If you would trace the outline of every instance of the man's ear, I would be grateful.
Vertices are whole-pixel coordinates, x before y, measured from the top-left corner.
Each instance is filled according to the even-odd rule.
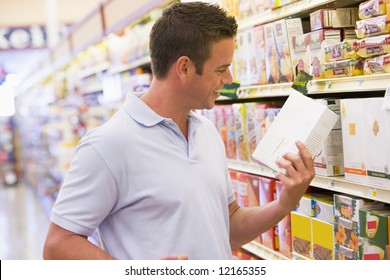
[[[178,58],[176,62],[176,72],[178,76],[183,78],[187,77],[190,72],[193,65],[192,61],[186,56],[182,56]]]

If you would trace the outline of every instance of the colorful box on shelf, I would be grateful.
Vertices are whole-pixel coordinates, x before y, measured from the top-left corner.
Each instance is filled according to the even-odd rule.
[[[278,224],[277,229],[278,229],[279,247],[279,252],[287,257],[291,259],[292,257],[292,247],[291,226],[291,214],[289,214],[281,220]],[[283,188],[283,183],[279,181],[276,181],[276,192],[278,198]]]
[[[337,216],[335,216],[334,227],[334,237],[335,243],[356,251],[359,249],[359,223],[354,221],[350,220]]]
[[[327,9],[321,9],[314,12],[310,14],[310,26],[312,31],[327,28],[335,28],[354,27],[355,23],[358,19],[358,8],[342,8],[334,9],[331,8]]]
[[[329,223],[333,223],[334,221],[334,200],[332,195],[322,194],[324,195],[312,198],[312,209],[313,217],[326,222]]]
[[[259,197],[260,205],[264,205],[271,202],[276,199],[276,189],[275,180],[271,178],[261,177],[259,179]],[[278,251],[279,247],[278,232],[277,226],[274,226],[267,231],[261,234],[261,241],[263,245],[273,250]]]
[[[334,259],[337,260],[359,260],[359,251],[353,250],[336,243],[335,245],[334,243]]]
[[[313,258],[312,245],[312,238],[311,217],[292,211],[291,214],[291,224],[292,246],[292,251],[298,254],[311,259]]]
[[[359,255],[361,260],[384,260],[388,258],[386,251],[387,245],[379,244],[369,239],[360,237],[359,240]]]
[[[359,222],[359,209],[378,209],[384,207],[384,203],[380,202],[353,196],[349,195],[334,194],[334,203],[335,217],[341,217],[353,221],[357,223]]]
[[[379,209],[371,210],[361,209],[359,210],[360,236],[376,243],[383,248],[389,244],[389,226],[388,221],[390,217],[390,208],[386,208],[384,209]]]
[[[311,219],[312,230],[312,234],[313,258],[316,260],[334,260],[334,224],[326,222],[315,218]]]

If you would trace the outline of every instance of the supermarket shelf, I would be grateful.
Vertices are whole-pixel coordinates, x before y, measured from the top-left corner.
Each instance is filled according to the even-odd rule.
[[[103,87],[102,84],[96,83],[97,84],[92,84],[88,86],[81,88],[80,91],[83,95],[88,94],[98,93],[103,91]]]
[[[107,70],[108,69],[110,65],[109,62],[104,62],[100,64],[98,64],[89,68],[84,69],[80,71],[79,72],[78,77],[79,79],[83,79],[89,76],[93,75],[97,73],[100,73]]]
[[[313,180],[311,184],[312,186],[320,188],[327,189],[332,191],[344,193],[374,200],[381,201],[386,203],[390,203],[390,189],[382,188],[377,186],[361,184],[353,182],[347,181],[344,178],[344,176],[336,177],[330,177],[316,176]]]
[[[385,91],[388,86],[390,86],[390,73],[385,74],[365,75],[341,78],[329,79],[313,80],[308,82],[308,94],[329,93],[334,93],[351,92],[352,89],[354,92],[358,92],[363,91],[363,92],[376,91]]]
[[[349,93],[353,88],[353,92],[364,92],[385,91],[390,85],[390,73],[385,74],[365,75],[341,78],[327,79],[321,79],[309,81],[307,86],[309,95],[328,93]],[[278,84],[262,85],[243,86],[238,89],[238,96],[240,99],[249,98],[282,97],[288,97],[294,90],[292,87],[292,83],[282,83]]]
[[[111,74],[115,74],[130,70],[143,66],[147,65],[151,63],[151,58],[148,56],[147,56],[134,61],[128,64],[120,65],[112,67],[108,70],[108,73]]]
[[[261,85],[247,86],[243,86],[238,89],[238,94],[237,94],[239,98],[258,98],[267,97],[288,96],[294,89],[290,86],[292,86],[292,83],[281,83],[279,84]]]
[[[294,260],[311,260],[311,259],[307,257],[294,252],[292,252],[293,257],[291,258]]]
[[[310,185],[314,187],[330,190],[330,191],[343,193],[384,202],[386,203],[390,203],[390,189],[383,188],[376,186],[365,184],[361,184],[345,180],[344,176],[332,177],[326,177],[317,175],[312,181]],[[275,178],[275,172],[266,167],[253,163],[242,162],[234,160],[229,160],[228,164],[228,168],[236,170],[268,177]]]
[[[238,25],[240,30],[244,30],[253,26],[263,24],[277,20],[291,16],[295,16],[300,13],[307,11],[308,12],[317,7],[329,4],[337,1],[334,0],[300,0],[302,1],[295,2],[285,6],[257,15],[250,17],[250,18],[239,21]]]
[[[268,260],[289,260],[289,258],[278,252],[264,246],[255,241],[246,244],[241,247],[251,253],[256,255],[263,259]]]

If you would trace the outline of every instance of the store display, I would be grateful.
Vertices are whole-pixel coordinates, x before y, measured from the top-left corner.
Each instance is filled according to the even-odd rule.
[[[278,252],[290,260],[298,255],[310,259],[389,259],[390,232],[381,229],[390,227],[383,214],[377,219],[373,217],[378,210],[364,210],[357,207],[371,198],[382,206],[390,203],[389,144],[390,134],[388,113],[380,109],[384,98],[335,98],[334,79],[339,79],[346,83],[353,80],[344,91],[353,94],[364,91],[368,75],[372,76],[377,91],[387,87],[388,76],[376,77],[390,72],[389,23],[389,0],[371,0],[358,4],[354,1],[331,7],[334,1],[247,1],[232,1],[221,1],[239,20],[239,32],[237,36],[237,47],[232,68],[234,79],[242,88],[255,93],[251,102],[232,101],[201,113],[214,122],[225,144],[228,160],[250,167],[251,171],[231,169],[230,173],[238,202],[243,208],[260,204],[274,191],[265,192],[264,182],[279,185],[270,172],[263,176],[251,173],[255,170],[264,170],[254,163],[252,155],[273,122],[284,116],[280,109],[285,101],[276,98],[277,93],[288,97],[292,81],[300,70],[314,76],[313,85],[325,83],[325,89],[321,93],[328,96],[320,101],[328,107],[331,99],[340,104],[340,123],[333,128],[315,159],[317,176],[326,181],[325,187],[333,194],[305,195],[297,208],[274,228],[254,240],[261,248],[266,247],[267,252],[274,250],[279,259]],[[146,18],[125,26],[103,38],[101,42],[76,55],[71,63],[52,73],[48,79],[31,90],[37,98],[31,101],[33,105],[17,116],[17,128],[20,132],[24,180],[42,194],[54,200],[76,147],[77,141],[86,131],[104,123],[120,104],[126,92],[141,91],[149,86],[152,78],[148,48],[148,36],[152,23],[162,10],[157,9]],[[367,187],[360,197],[352,197],[353,189],[343,188],[344,194],[333,195],[334,179],[341,185],[353,182]],[[3,144],[8,133],[0,132],[0,159],[2,171],[15,158],[8,153],[9,145]],[[120,88],[110,103],[104,97],[104,88]],[[287,127],[280,131],[292,129],[290,114],[284,121]],[[241,251],[236,254],[240,259],[253,259]],[[41,100],[43,95],[49,96],[46,103],[38,105]],[[2,176],[12,183],[18,177]],[[344,197],[352,202],[346,204]],[[376,237],[379,230],[382,237]]]

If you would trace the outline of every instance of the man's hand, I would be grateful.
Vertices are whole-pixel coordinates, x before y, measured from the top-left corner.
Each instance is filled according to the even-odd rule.
[[[277,162],[278,165],[286,170],[286,175],[279,173],[275,177],[282,182],[284,186],[281,194],[279,198],[280,203],[283,207],[287,207],[290,212],[298,203],[302,196],[306,191],[315,174],[314,166],[312,157],[306,146],[301,142],[297,140],[296,145],[300,153],[297,155],[290,153],[285,154],[282,159]]]

